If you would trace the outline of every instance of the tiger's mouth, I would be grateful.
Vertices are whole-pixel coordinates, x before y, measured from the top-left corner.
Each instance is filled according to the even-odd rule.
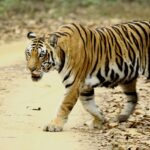
[[[42,78],[43,74],[42,71],[38,71],[36,70],[32,72],[31,73],[31,77],[33,81],[38,81]]]

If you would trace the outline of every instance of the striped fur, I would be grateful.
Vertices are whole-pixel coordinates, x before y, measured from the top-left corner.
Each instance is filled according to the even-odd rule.
[[[56,118],[44,129],[47,131],[58,131],[62,130],[62,128],[68,116],[79,96],[84,108],[94,117],[93,123],[93,127],[97,127],[101,126],[100,124],[104,122],[104,118],[102,112],[94,102],[94,88],[99,86],[100,87],[114,87],[120,85],[127,96],[127,102],[122,111],[119,117],[119,122],[126,121],[130,115],[133,111],[137,102],[138,98],[136,90],[136,80],[138,76],[143,75],[150,79],[150,22],[142,21],[135,21],[133,22],[119,24],[107,27],[93,29],[74,23],[62,26],[56,31],[46,36],[44,42],[46,51],[49,55],[47,60],[43,60],[41,63],[41,67],[45,73],[46,72],[52,69],[56,69],[61,76],[62,77],[62,81],[67,90],[62,105],[61,105]],[[43,45],[37,45],[36,49],[43,48]],[[37,38],[34,38],[33,41],[37,40]]]

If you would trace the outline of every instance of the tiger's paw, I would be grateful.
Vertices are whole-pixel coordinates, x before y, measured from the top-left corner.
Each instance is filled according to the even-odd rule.
[[[62,119],[58,118],[57,118],[53,120],[47,125],[43,128],[43,131],[50,132],[61,132],[63,130],[64,122]]]
[[[126,122],[128,120],[129,116],[130,115],[124,115],[126,114],[122,115],[124,114],[120,115],[119,115],[118,119],[119,123],[124,122]]]
[[[83,124],[86,126],[87,126],[92,129],[102,129],[103,127],[104,122],[100,120],[96,119],[94,119],[89,121],[88,121]]]

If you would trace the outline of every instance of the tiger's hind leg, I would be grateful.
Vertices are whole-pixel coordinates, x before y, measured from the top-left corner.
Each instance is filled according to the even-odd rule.
[[[80,95],[79,97],[82,104],[85,110],[90,113],[93,117],[93,119],[91,123],[90,122],[90,126],[92,126],[94,128],[99,128],[99,130],[102,126],[102,125],[105,121],[104,117],[101,110],[99,108],[95,103],[94,98],[94,89],[90,87],[86,86],[85,86],[81,88],[80,89]]]
[[[134,110],[138,100],[138,96],[136,90],[136,79],[131,82],[130,83],[121,85],[122,88],[124,92],[127,97],[127,102],[124,106],[120,114],[118,119],[120,123],[121,122],[125,122],[129,117],[131,113],[132,114]]]

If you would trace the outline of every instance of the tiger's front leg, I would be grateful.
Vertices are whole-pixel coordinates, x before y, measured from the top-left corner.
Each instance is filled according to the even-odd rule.
[[[94,89],[90,87],[86,86],[82,86],[84,87],[80,88],[80,100],[85,110],[90,113],[93,117],[93,119],[90,123],[90,125],[89,123],[86,125],[89,125],[93,128],[96,128],[101,129],[102,127],[102,125],[105,121],[104,116],[102,112],[99,107],[95,104],[94,97]]]
[[[45,126],[43,130],[45,131],[54,132],[59,132],[63,130],[63,127],[64,125],[67,121],[69,113],[70,113],[74,106],[77,101],[78,95],[78,89],[74,88],[73,88],[67,92],[67,95],[66,93],[63,101],[58,111],[56,118],[55,118],[52,120],[51,120],[49,124]]]

